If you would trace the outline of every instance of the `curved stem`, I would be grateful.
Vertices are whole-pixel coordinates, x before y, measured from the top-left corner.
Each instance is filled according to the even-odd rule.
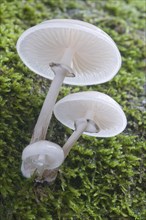
[[[63,147],[64,155],[64,159],[66,158],[74,144],[77,141],[84,131],[94,132],[98,132],[99,130],[98,126],[92,120],[88,119],[87,119],[82,118],[75,121],[75,130],[64,145]],[[47,181],[49,183],[53,182],[56,179],[59,168],[58,166],[58,168],[51,170],[45,170],[42,177],[43,177],[43,182],[44,180]]]
[[[76,123],[76,129],[69,138],[63,147],[64,154],[65,158],[66,158],[75,142],[76,142],[85,130],[86,130],[88,123],[86,119],[79,119]]]
[[[72,134],[63,147],[64,155],[64,159],[66,158],[75,142],[77,141],[82,134],[86,129],[88,125],[88,121],[85,119],[80,119],[76,121],[75,124],[76,129]],[[42,180],[36,180],[39,181],[48,181],[46,182],[51,183],[56,179],[59,168],[58,166],[58,168],[50,170],[44,170],[42,177]]]

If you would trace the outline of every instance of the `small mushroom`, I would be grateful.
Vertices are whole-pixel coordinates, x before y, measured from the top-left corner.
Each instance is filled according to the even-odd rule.
[[[65,159],[73,145],[78,139],[82,133],[92,136],[99,137],[111,137],[116,135],[120,133],[125,129],[127,122],[126,117],[120,105],[109,96],[99,92],[92,91],[90,92],[81,92],[73,94],[68,95],[56,103],[54,109],[54,113],[56,117],[61,123],[74,130],[75,130],[63,147]]]
[[[45,139],[50,120],[52,115],[52,111],[58,95],[61,86],[63,82],[67,84],[78,85],[89,85],[103,83],[111,79],[118,71],[121,65],[121,57],[118,48],[112,39],[104,32],[95,26],[82,21],[66,19],[53,19],[55,20],[46,21],[27,30],[21,35],[17,43],[17,50],[19,55],[22,60],[31,70],[40,75],[53,80],[39,117],[35,127],[31,142],[32,143],[39,140]]]
[[[62,148],[58,145],[49,141],[43,140],[44,141],[39,141],[35,143],[29,145],[23,150],[22,157],[22,161],[21,170],[24,176],[27,178],[31,177],[34,173],[35,171],[37,175],[41,177],[46,173],[57,168],[63,163],[64,159],[64,153]],[[52,181],[52,180],[53,179],[49,180]]]

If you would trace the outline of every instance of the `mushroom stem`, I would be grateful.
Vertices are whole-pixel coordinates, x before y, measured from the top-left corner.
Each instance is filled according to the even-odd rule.
[[[88,125],[88,120],[84,119],[78,119],[75,123],[76,130],[75,128],[75,130],[67,141],[63,147],[64,155],[64,159],[66,158],[75,142],[78,140],[81,135],[86,129]],[[43,181],[48,181],[46,182],[51,183],[56,179],[59,168],[58,166],[58,168],[50,170],[44,170],[44,172],[42,176],[43,177]]]
[[[88,125],[88,121],[85,119],[80,119],[76,121],[75,125],[76,129],[69,138],[63,147],[64,154],[65,158],[66,158],[75,142],[77,141],[82,134],[86,129]]]
[[[63,147],[64,155],[64,160],[65,160],[75,142],[77,141],[82,134],[84,132],[90,130],[92,132],[99,132],[99,129],[97,125],[92,120],[88,119],[81,118],[75,121],[75,130],[64,145]],[[49,183],[53,182],[56,179],[59,168],[58,166],[58,168],[50,170],[44,170],[43,177],[43,179]]]
[[[54,63],[50,64],[50,66],[55,74],[55,76],[52,82],[48,93],[44,102],[40,113],[36,124],[34,129],[32,137],[30,143],[33,143],[40,140],[45,140],[47,132],[47,130],[49,126],[52,115],[53,109],[60,90],[62,84],[65,77],[66,76],[70,77],[74,77],[74,73],[73,75],[72,70],[69,66],[71,65],[72,57],[71,51],[68,47],[65,51],[60,63],[62,64],[56,64]]]
[[[59,67],[60,71],[56,72],[56,74],[53,81],[52,82],[48,93],[44,102],[40,113],[32,135],[31,142],[29,143],[33,143],[40,140],[45,140],[48,127],[51,119],[53,108],[55,104],[57,97],[59,93],[60,88],[62,84],[66,74],[66,70],[64,68],[60,68]]]

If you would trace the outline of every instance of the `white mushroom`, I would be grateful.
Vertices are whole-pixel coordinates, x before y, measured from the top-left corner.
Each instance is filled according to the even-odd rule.
[[[62,19],[53,20],[47,21],[26,30],[20,37],[17,43],[17,51],[23,62],[33,71],[40,75],[50,79],[54,78],[38,119],[32,138],[31,143],[45,138],[52,114],[52,110],[57,98],[61,86],[63,82],[68,84],[77,85],[89,85],[103,83],[111,79],[118,71],[121,65],[121,57],[119,51],[114,42],[107,34],[98,28],[82,21]]]
[[[56,104],[54,108],[54,113],[56,117],[61,123],[74,130],[75,130],[63,147],[65,157],[67,156],[70,150],[73,145],[78,139],[82,133],[92,136],[99,137],[111,137],[116,135],[120,133],[125,129],[127,122],[126,117],[120,105],[109,96],[99,92],[90,91],[92,92],[81,92],[69,95],[65,97],[58,102]]]
[[[51,63],[63,63],[66,65],[71,65],[75,76],[74,78],[65,78],[64,83],[75,85],[89,85],[102,83],[107,81],[111,79],[118,71],[121,65],[121,57],[118,49],[116,45],[112,39],[103,31],[95,26],[85,22],[76,20],[66,19],[54,19],[52,20],[46,21],[27,30],[22,34],[17,43],[17,50],[20,56],[23,61],[30,69],[38,74],[43,76],[49,79],[53,79],[54,75],[49,65]],[[66,53],[65,58],[68,58],[68,61],[62,60],[62,59]]]
[[[28,178],[32,176],[34,173],[35,171],[38,176],[42,177],[43,173],[47,171],[49,172],[49,171],[57,168],[63,163],[64,159],[64,153],[61,147],[58,145],[54,143],[47,141],[39,141],[37,142],[29,145],[23,150],[22,157],[22,161],[21,170],[24,176]],[[49,182],[51,182],[52,181],[52,177],[50,175],[50,179]]]

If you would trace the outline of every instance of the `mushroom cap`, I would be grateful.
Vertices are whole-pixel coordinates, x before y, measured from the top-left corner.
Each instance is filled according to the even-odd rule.
[[[66,77],[63,82],[67,84],[78,85],[89,85],[103,83],[113,78],[120,68],[121,64],[121,57],[118,49],[116,45],[112,39],[103,31],[95,26],[85,22],[76,20],[68,19],[53,19],[42,23],[30,28],[23,33],[18,40],[17,45],[17,50],[20,57],[25,64],[27,66],[33,71],[38,74],[42,76],[52,80],[54,78],[54,74],[49,64],[52,63],[61,63],[64,55],[67,50],[68,52],[67,57],[71,57],[71,64],[70,64],[76,77]]]
[[[79,119],[84,118],[90,120],[96,124],[99,129],[99,132],[95,132],[91,133],[89,132],[85,132],[83,133],[91,136],[102,137],[111,137],[116,135],[120,133],[125,129],[127,122],[126,117],[121,107],[117,102],[107,95],[99,92],[91,91],[89,92],[81,92],[68,95],[59,101],[58,101],[54,107],[54,113],[56,117],[61,123],[74,130],[76,128],[75,127],[74,123]]]
[[[43,172],[44,170],[48,169],[48,170],[57,168],[58,167],[63,163],[64,159],[64,153],[62,148],[58,145],[49,141],[43,140],[44,141],[39,141],[29,145],[23,150],[22,157],[22,163],[21,170],[24,176],[28,178],[32,176],[35,171],[39,173],[39,174]]]

